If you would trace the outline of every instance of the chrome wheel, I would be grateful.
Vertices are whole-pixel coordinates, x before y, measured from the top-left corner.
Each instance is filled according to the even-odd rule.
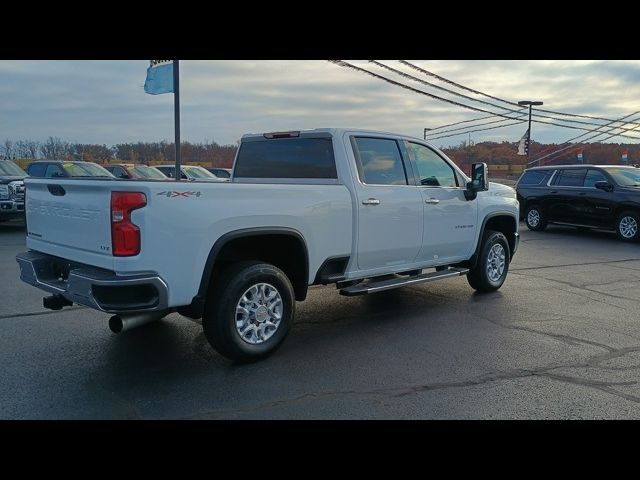
[[[638,224],[635,218],[631,216],[625,216],[620,220],[619,225],[619,231],[622,237],[628,239],[633,238],[636,234],[638,230]]]
[[[488,277],[492,282],[498,282],[504,273],[506,264],[505,251],[504,247],[500,244],[496,243],[492,247],[488,255],[486,268]]]
[[[252,286],[244,292],[239,301],[236,308],[236,329],[241,338],[246,342],[250,344],[261,344],[271,338],[278,328],[282,319],[283,311],[283,303],[281,295],[276,288],[269,284],[265,283],[260,283]]]
[[[537,210],[533,209],[528,212],[527,219],[528,224],[533,227],[537,227],[540,221],[540,214]]]

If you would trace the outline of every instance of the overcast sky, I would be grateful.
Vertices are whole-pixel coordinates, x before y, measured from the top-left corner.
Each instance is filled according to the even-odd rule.
[[[382,130],[422,137],[423,129],[488,115],[442,102],[398,87],[359,72],[324,61],[263,61],[181,61],[182,139],[194,142],[213,140],[221,144],[235,143],[243,133],[330,127],[350,127]],[[72,142],[115,144],[119,142],[173,140],[173,95],[148,95],[143,90],[148,60],[102,61],[0,61],[0,138],[45,140],[48,136],[56,136]],[[447,61],[411,60],[414,64],[455,82],[506,100],[543,100],[544,109],[616,119],[640,110],[640,61]],[[364,61],[349,62],[421,90],[480,108],[512,114],[450,94],[402,77]],[[586,132],[549,125],[533,123],[532,138],[542,143],[561,142]],[[518,141],[527,128],[524,124],[470,134],[472,141]],[[391,60],[383,63],[427,81],[490,102],[495,101],[454,87]],[[467,133],[433,141],[437,145],[454,145],[468,138]],[[638,140],[615,137],[608,141],[638,143]],[[640,140],[640,125],[637,133],[629,132]],[[640,119],[639,114],[628,119]]]

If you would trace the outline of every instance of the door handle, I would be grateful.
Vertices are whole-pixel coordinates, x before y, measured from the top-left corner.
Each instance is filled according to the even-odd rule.
[[[557,191],[555,190],[553,191],[549,192],[553,194],[557,193]]]
[[[579,195],[582,196],[586,195],[586,192],[580,192]]]
[[[439,200],[435,198],[430,198],[426,200],[425,199],[425,203],[430,204],[438,204],[439,202]]]
[[[380,200],[374,198],[370,198],[367,200],[363,200],[362,203],[364,205],[378,205],[380,204]]]

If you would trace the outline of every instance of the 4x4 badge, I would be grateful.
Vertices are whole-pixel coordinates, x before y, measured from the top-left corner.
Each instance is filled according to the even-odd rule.
[[[162,192],[157,193],[157,195],[161,195],[165,196],[169,198],[182,197],[188,197],[186,198],[193,196],[198,197],[202,196],[200,191],[195,192],[191,191],[192,192],[186,191],[188,192],[168,191],[164,191]]]

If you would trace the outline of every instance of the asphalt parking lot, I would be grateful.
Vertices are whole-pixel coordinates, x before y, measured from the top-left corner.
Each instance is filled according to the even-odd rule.
[[[619,243],[614,234],[554,226],[541,233],[531,232],[521,225],[522,242],[504,287],[494,294],[476,295],[464,277],[356,298],[342,298],[333,287],[313,287],[306,302],[298,304],[297,322],[283,346],[268,360],[249,365],[235,365],[216,354],[206,342],[200,325],[175,313],[160,321],[117,336],[107,329],[108,315],[75,306],[57,313],[42,309],[42,292],[21,282],[14,256],[24,250],[24,227],[15,224],[0,224],[0,419],[13,419],[407,419],[640,419],[640,245]]]

